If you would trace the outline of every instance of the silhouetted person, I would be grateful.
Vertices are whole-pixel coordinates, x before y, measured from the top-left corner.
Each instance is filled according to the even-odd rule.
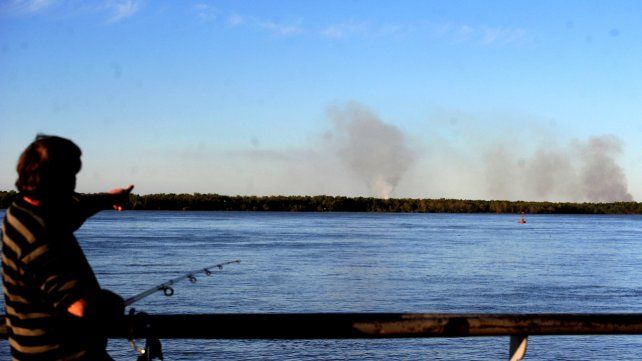
[[[76,176],[81,167],[81,150],[70,140],[54,136],[38,136],[21,155],[17,165],[18,179],[16,183],[19,193],[12,205],[8,208],[3,222],[2,243],[2,271],[5,300],[6,319],[12,356],[14,360],[111,360],[105,349],[107,343],[105,329],[124,317],[124,306],[122,298],[114,293],[101,289],[95,276],[73,233],[89,217],[103,209],[114,208],[122,209],[122,205],[127,202],[132,186],[102,194],[88,196],[75,194]]]

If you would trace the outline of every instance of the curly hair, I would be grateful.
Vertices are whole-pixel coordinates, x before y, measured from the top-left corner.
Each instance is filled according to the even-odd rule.
[[[34,141],[24,150],[19,159],[17,166],[18,178],[15,184],[18,190],[24,194],[39,199],[46,197],[52,192],[75,188],[75,176],[81,169],[81,149],[70,140],[61,137],[39,134]]]

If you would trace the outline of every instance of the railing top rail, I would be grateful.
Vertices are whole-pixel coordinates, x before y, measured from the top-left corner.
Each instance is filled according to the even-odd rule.
[[[127,318],[125,322],[115,325],[109,333],[111,338],[124,338],[133,333],[137,337],[144,337],[146,331],[161,339],[181,338],[198,339],[338,339],[361,338],[406,338],[537,335],[642,334],[642,313],[562,314],[449,314],[393,313],[254,313],[250,314],[197,314],[185,315],[175,314],[135,316]],[[0,326],[0,338],[7,338],[6,328]]]

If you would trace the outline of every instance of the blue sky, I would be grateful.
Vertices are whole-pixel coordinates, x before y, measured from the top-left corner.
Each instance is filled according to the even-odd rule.
[[[229,194],[316,194],[377,195],[372,177],[392,178],[382,170],[365,176],[340,152],[350,145],[386,142],[386,136],[363,143],[357,137],[379,132],[359,131],[347,134],[338,124],[332,109],[359,117],[347,110],[354,106],[367,112],[367,116],[398,131],[412,159],[396,174],[387,196],[575,200],[599,200],[577,189],[620,170],[617,181],[636,200],[642,199],[642,123],[641,118],[642,2],[554,1],[258,1],[137,1],[11,0],[0,3],[0,189],[13,189],[17,156],[39,131],[69,137],[82,147],[84,166],[79,179],[80,191],[97,191],[134,182],[138,192],[207,192]],[[555,191],[532,190],[553,181]],[[534,182],[531,174],[544,172],[546,181]],[[590,153],[596,144],[602,144],[602,153]],[[572,173],[577,181],[561,186]],[[566,174],[550,170],[564,166]]]

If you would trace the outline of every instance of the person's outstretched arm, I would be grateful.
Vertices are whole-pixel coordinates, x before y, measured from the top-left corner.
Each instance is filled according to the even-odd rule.
[[[78,207],[78,219],[73,223],[77,223],[77,229],[88,218],[102,210],[113,209],[120,211],[129,204],[129,196],[135,185],[129,185],[129,187],[112,189],[105,193],[91,194],[78,194],[74,197]]]

